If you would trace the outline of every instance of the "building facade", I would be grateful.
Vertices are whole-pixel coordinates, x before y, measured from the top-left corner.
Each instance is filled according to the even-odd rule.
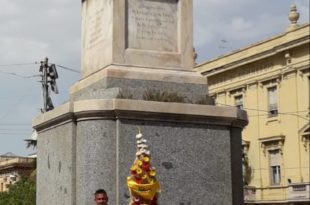
[[[209,87],[209,94],[214,97],[217,106],[236,106],[247,111],[249,118],[249,123],[243,132],[244,164],[244,178],[245,184],[244,195],[246,204],[310,204],[310,177],[309,173],[310,139],[309,117],[310,103],[310,50],[309,46],[310,38],[310,24],[300,26],[297,24],[298,14],[293,4],[289,18],[291,22],[286,32],[282,34],[196,66],[196,70],[207,78]]]
[[[21,177],[31,176],[30,175],[35,168],[35,158],[27,157],[23,157],[17,156],[11,153],[6,153],[8,154],[0,155],[0,192],[8,191],[9,185],[16,183]]]

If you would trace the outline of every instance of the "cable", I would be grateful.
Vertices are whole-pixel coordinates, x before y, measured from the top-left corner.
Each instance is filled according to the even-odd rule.
[[[0,128],[0,131],[28,131],[32,128],[26,129],[14,129],[16,128],[12,129],[6,129]]]
[[[0,132],[0,135],[27,135],[30,133],[4,133]]]
[[[299,167],[301,168],[297,167],[283,167],[283,165],[281,169],[284,170],[301,169],[299,168],[303,169],[307,169],[310,167]],[[252,166],[252,170],[263,170],[264,172],[264,170],[268,171],[269,169],[269,167],[265,168],[266,167],[262,168],[253,168]]]
[[[58,64],[54,64],[57,66],[63,69],[77,73],[79,73],[81,72],[77,70],[72,68],[66,67]]]
[[[0,64],[0,67],[9,67],[16,66],[33,65],[38,64],[40,63],[36,61],[33,63],[23,63],[7,64]],[[37,77],[37,75],[33,76],[24,76],[14,73],[7,72],[3,71],[0,70],[0,73],[4,74],[8,74],[24,78],[35,77]],[[70,68],[62,65],[56,64],[54,63],[57,66],[65,70],[72,71],[70,72],[80,73],[80,71],[76,69]],[[53,63],[49,63],[50,65],[53,64]]]
[[[8,64],[0,64],[0,67],[6,67],[17,66],[30,65],[34,65],[39,63],[37,62],[33,62],[35,63],[22,63]]]
[[[0,123],[0,126],[31,126],[31,123]]]
[[[0,97],[0,101],[9,101],[13,99],[20,98],[20,96],[18,95],[12,94],[14,95],[5,95],[5,98],[1,97],[3,98]],[[28,94],[30,95],[26,95],[29,96],[39,96],[36,94]]]
[[[309,120],[309,119],[301,115],[290,113],[280,113],[278,114],[286,115],[290,115],[297,116],[303,119]],[[258,115],[250,115],[247,117],[256,117],[263,116],[267,116],[270,114],[260,114]],[[305,116],[307,116],[306,114]]]
[[[26,79],[24,78],[32,78],[42,76],[40,75],[36,75],[26,76],[15,73],[9,72],[4,71],[0,70],[0,74],[10,75],[22,78]]]
[[[8,72],[1,70],[0,69],[0,74],[10,75],[22,78],[30,78],[37,77],[40,75],[36,75],[26,76],[22,75],[12,72]],[[35,61],[34,63],[22,63],[6,64],[0,64],[0,67],[13,67],[18,66],[33,65],[37,64],[39,63]]]
[[[290,115],[295,116],[306,120],[310,120],[309,119],[300,115],[294,113],[307,112],[309,111],[304,110],[306,111],[292,112],[278,112],[279,115]],[[245,108],[244,106],[243,110],[249,110],[263,112],[269,113],[269,111],[267,110],[262,110],[250,108]],[[219,103],[215,103],[218,105],[222,105],[230,107],[236,107],[236,106],[225,104]],[[263,115],[255,115],[258,116],[265,116]],[[248,116],[251,117],[256,117],[254,116]]]
[[[289,115],[297,115],[297,113],[305,113],[305,115],[310,111],[306,110],[303,110],[305,111],[300,111],[296,112],[298,111],[294,112],[282,112],[278,114]],[[257,115],[249,115],[252,117],[261,116],[265,116],[269,114],[259,114]],[[300,114],[299,116],[301,116]]]

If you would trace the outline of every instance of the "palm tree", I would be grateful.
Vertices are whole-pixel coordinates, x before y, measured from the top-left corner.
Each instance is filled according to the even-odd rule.
[[[31,148],[31,146],[34,150],[37,146],[37,132],[34,130],[32,134],[30,139],[25,139],[25,140],[27,144],[27,148]]]
[[[36,131],[34,130],[30,138],[31,139],[25,139],[25,140],[27,144],[27,148],[31,148],[36,149],[37,147],[37,137],[38,135]],[[34,160],[35,158],[34,163],[33,165],[35,169],[32,172],[29,177],[29,179],[30,181],[35,183],[36,181],[36,155],[35,153],[34,157],[35,155]]]

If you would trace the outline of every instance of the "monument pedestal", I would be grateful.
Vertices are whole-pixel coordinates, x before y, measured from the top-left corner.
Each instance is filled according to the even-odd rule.
[[[147,98],[147,96],[150,92],[154,94],[164,93],[177,96],[180,98],[173,101],[177,102],[207,104],[214,104],[212,99],[208,95],[207,80],[198,73],[193,71],[182,71],[173,69],[169,70],[163,69],[128,66],[121,66],[111,65],[99,71],[98,71],[92,75],[82,79],[70,89],[70,97],[73,101],[89,99],[100,99],[123,98],[127,99],[152,100]],[[166,99],[158,99],[155,101],[163,101]]]
[[[242,173],[241,131],[247,122],[246,112],[233,107],[215,107],[208,95],[207,80],[193,71],[192,22],[192,0],[84,0],[82,8],[82,46],[83,50],[82,65],[82,79],[71,88],[69,102],[35,118],[32,125],[38,132],[37,191],[37,205],[43,205],[51,203],[58,205],[94,205],[94,192],[100,188],[106,189],[109,197],[109,205],[125,205],[129,203],[129,195],[126,180],[136,152],[135,139],[139,127],[148,141],[152,155],[152,163],[157,169],[157,178],[161,184],[160,205],[200,205],[213,204],[238,205],[243,204]]]
[[[199,105],[179,103],[171,103],[121,99],[102,100],[96,99],[94,100],[83,100],[65,104],[35,119],[34,126],[39,133],[38,146],[37,204],[45,204],[49,201],[53,201],[53,204],[74,204],[81,205],[93,203],[93,194],[97,188],[103,188],[107,190],[109,197],[109,204],[122,205],[128,204],[129,195],[126,183],[126,179],[135,156],[135,135],[139,127],[144,134],[145,138],[149,141],[153,164],[157,169],[158,177],[162,190],[159,201],[163,205],[195,204],[199,205],[210,204],[242,204],[241,135],[242,128],[246,123],[246,117],[245,113],[234,108],[223,108],[207,105]]]

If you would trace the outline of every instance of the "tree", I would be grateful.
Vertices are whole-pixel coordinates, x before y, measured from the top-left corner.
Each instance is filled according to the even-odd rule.
[[[37,146],[37,140],[25,140],[27,143],[27,148],[31,148],[31,146],[34,150]]]
[[[38,135],[36,131],[34,130],[30,138],[31,139],[27,139],[25,140],[27,144],[27,148],[31,148],[32,147],[34,149],[36,149],[37,145],[37,139]]]
[[[16,184],[9,185],[9,191],[5,192],[0,192],[0,205],[35,205],[36,203],[36,190],[35,183],[27,178],[22,178],[22,179],[15,183]]]
[[[250,183],[252,179],[252,173],[253,171],[251,165],[250,167],[248,156],[245,154],[244,153],[242,162],[243,166],[243,181],[245,185],[251,184]]]

